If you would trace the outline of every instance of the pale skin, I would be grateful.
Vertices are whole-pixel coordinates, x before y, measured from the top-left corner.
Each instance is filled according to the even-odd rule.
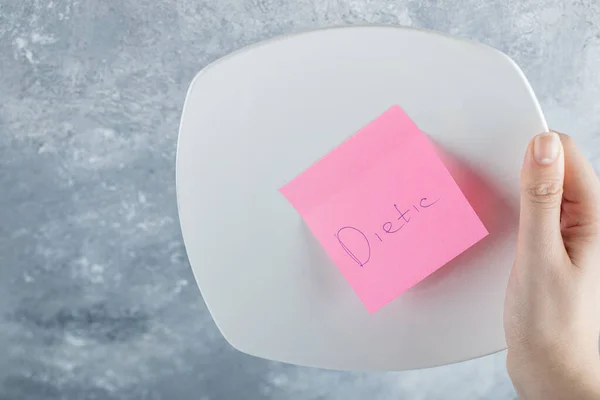
[[[600,327],[600,183],[592,166],[568,136],[555,133],[546,133],[533,138],[527,150],[522,170],[520,223],[517,253],[506,294],[504,322],[508,348],[507,368],[520,399],[527,400],[600,399],[600,360],[598,346]]]

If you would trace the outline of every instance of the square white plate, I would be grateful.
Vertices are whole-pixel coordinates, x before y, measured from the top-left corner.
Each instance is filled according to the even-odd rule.
[[[518,216],[519,171],[527,142],[534,134],[548,130],[541,109],[523,73],[506,55],[486,46],[425,31],[391,27],[343,27],[309,32],[277,38],[245,48],[213,63],[199,73],[190,86],[181,121],[177,159],[177,189],[180,221],[189,259],[204,300],[223,335],[238,350],[264,358],[314,367],[359,370],[400,370],[447,364],[495,352],[505,347],[502,319],[504,294],[515,251]],[[436,143],[451,173],[488,229],[489,237],[371,316],[291,206],[277,189],[394,104],[399,104]]]

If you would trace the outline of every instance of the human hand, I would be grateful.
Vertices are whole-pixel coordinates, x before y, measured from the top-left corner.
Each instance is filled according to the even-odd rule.
[[[522,170],[520,224],[516,259],[512,269],[506,294],[504,320],[508,348],[507,369],[521,400],[588,399],[600,399],[600,362],[598,350],[598,340],[600,329],[600,183],[591,165],[567,135],[547,133],[537,136],[528,147]]]

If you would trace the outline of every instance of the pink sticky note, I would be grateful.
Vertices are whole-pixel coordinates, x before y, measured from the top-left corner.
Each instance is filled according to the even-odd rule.
[[[370,312],[374,312],[435,271],[486,236],[488,232],[437,155],[430,141],[398,106],[394,106],[280,189],[282,193],[299,213]]]

